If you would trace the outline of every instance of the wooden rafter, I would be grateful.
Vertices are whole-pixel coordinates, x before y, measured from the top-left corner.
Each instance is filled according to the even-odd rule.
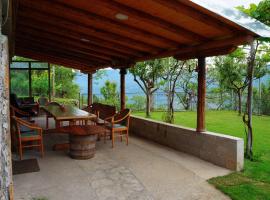
[[[123,26],[121,23],[115,21],[99,15],[92,13],[87,12],[81,9],[76,8],[68,6],[64,4],[60,4],[53,2],[47,1],[43,1],[41,5],[38,1],[26,0],[20,0],[20,3],[23,3],[24,6],[38,11],[46,13],[49,15],[59,15],[61,12],[63,17],[66,17],[67,21],[75,20],[79,20],[83,23],[88,24],[94,24],[98,28],[104,30],[108,30],[113,33],[125,36],[125,35],[130,38],[135,38],[149,44],[157,44],[164,48],[166,48],[171,45],[175,44],[175,41],[157,35],[143,30],[138,29],[128,25]]]
[[[34,30],[28,32],[27,29],[21,30],[23,31],[18,30],[18,35],[17,39],[20,41],[21,40],[30,40],[34,42],[40,43],[45,45],[48,44],[52,45],[56,48],[60,45],[64,47],[68,50],[70,49],[74,50],[75,49],[81,51],[85,51],[82,53],[90,53],[90,55],[92,51],[93,55],[95,55],[104,57],[112,59],[115,58],[125,58],[132,55],[111,50],[111,49],[102,48],[96,45],[88,44],[79,40],[80,41],[76,41],[69,39],[64,38],[66,37],[61,37],[50,34],[47,34],[43,32],[38,32],[32,31]]]
[[[89,26],[81,25],[83,24],[67,21],[61,17],[57,16],[54,16],[46,14],[42,14],[42,12],[37,12],[29,9],[24,12],[20,13],[20,17],[24,20],[19,21],[18,25],[28,26],[34,28],[44,30],[44,29],[53,33],[56,34],[56,32],[59,34],[72,36],[77,39],[82,38],[90,39],[95,42],[102,43],[106,42],[109,44],[114,44],[124,48],[128,48],[130,51],[134,50],[145,52],[152,51],[160,47],[149,44],[144,43],[146,42],[135,40],[134,38],[130,38],[112,33]],[[28,15],[29,11],[33,14]],[[50,29],[46,28],[50,26]]]
[[[119,11],[117,12],[125,14],[132,18],[142,22],[145,22],[154,26],[159,27],[170,32],[175,34],[179,36],[182,36],[189,40],[198,41],[204,40],[206,39],[204,36],[200,35],[188,30],[183,27],[177,26],[170,22],[167,22],[162,19],[158,18],[158,16],[153,16],[149,14],[124,5],[111,0],[103,0],[99,2],[99,6],[106,8],[110,8],[108,9]],[[60,2],[66,5],[66,4],[71,3],[71,1],[69,2],[62,0],[53,0],[56,2]],[[91,4],[92,2],[87,1]],[[157,33],[155,34],[159,34],[161,33]],[[171,39],[173,38],[169,38],[167,39]],[[91,6],[88,7],[91,8]]]

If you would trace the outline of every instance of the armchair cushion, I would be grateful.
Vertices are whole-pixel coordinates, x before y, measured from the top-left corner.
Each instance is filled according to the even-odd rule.
[[[26,126],[20,126],[20,131],[21,133],[32,132],[32,129],[31,129]]]
[[[127,127],[121,124],[114,124],[112,128],[112,124],[110,123],[105,125],[107,126],[105,127],[117,129],[118,128],[127,128]]]
[[[25,132],[21,134],[21,137],[24,138],[32,137],[36,137],[40,136],[38,132],[36,131],[32,131],[28,132]]]

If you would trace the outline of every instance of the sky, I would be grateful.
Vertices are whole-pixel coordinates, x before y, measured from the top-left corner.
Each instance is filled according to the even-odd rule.
[[[252,3],[258,4],[261,0],[220,0],[218,1],[222,1],[228,5],[232,7],[243,5],[246,7],[247,7]]]

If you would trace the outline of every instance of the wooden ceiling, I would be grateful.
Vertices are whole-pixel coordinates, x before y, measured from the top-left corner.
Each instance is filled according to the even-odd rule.
[[[93,71],[100,68],[109,67],[129,67],[136,62],[150,59],[170,56],[174,56],[179,59],[186,59],[195,58],[199,56],[210,56],[229,53],[238,45],[251,41],[255,34],[232,22],[195,4],[188,0],[68,0],[15,0],[16,4],[15,37],[15,55],[22,56],[80,69],[84,71]],[[120,20],[116,16],[120,14],[122,18],[129,17],[125,20]]]

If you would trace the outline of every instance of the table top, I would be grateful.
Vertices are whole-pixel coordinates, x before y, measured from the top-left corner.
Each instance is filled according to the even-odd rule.
[[[42,107],[45,111],[50,113],[56,120],[77,120],[81,119],[84,120],[96,118],[96,115],[92,114],[80,109],[70,105],[65,105],[60,107],[57,105],[48,105]]]

